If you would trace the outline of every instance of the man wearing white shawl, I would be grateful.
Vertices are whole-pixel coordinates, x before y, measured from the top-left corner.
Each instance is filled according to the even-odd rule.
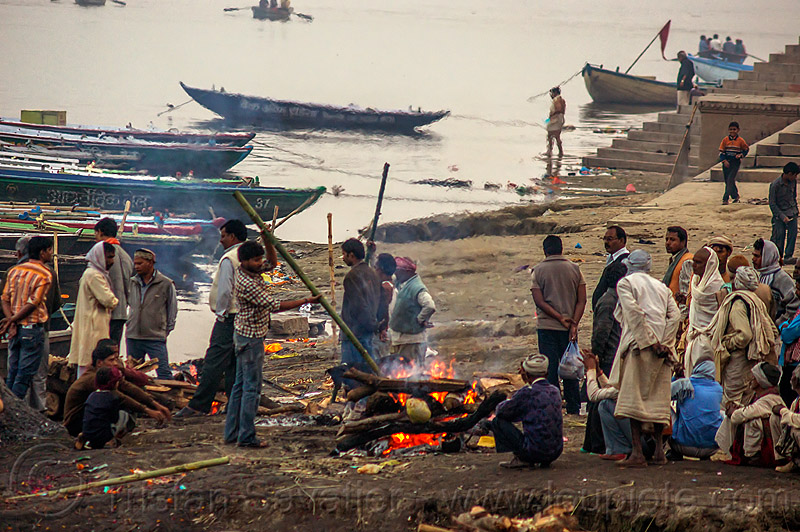
[[[108,271],[115,259],[115,248],[111,244],[104,242],[97,242],[86,255],[88,265],[80,280],[74,319],[70,350],[68,357],[69,363],[78,365],[78,378],[91,366],[91,354],[100,339],[109,338],[109,332],[111,312],[119,302],[111,290]]]
[[[718,312],[709,327],[716,368],[716,378],[723,386],[723,409],[729,404],[740,406],[748,402],[752,375],[751,370],[758,363],[764,361],[777,364],[776,346],[778,339],[778,332],[763,302],[754,292],[759,284],[758,275],[754,269],[748,266],[742,266],[737,269],[733,284],[734,291],[724,299]]]
[[[713,358],[713,351],[710,341],[711,331],[708,327],[720,307],[716,295],[722,288],[724,282],[718,268],[718,258],[715,252],[709,247],[703,247],[694,254],[692,261],[693,275],[691,280],[689,312],[689,323],[686,334],[686,350],[684,362],[687,374],[691,375],[694,364],[699,360]]]
[[[675,363],[674,346],[680,313],[669,288],[649,275],[651,260],[649,254],[641,250],[635,250],[624,262],[629,273],[617,284],[619,303],[614,314],[622,327],[620,343],[609,380],[609,385],[619,390],[614,416],[631,419],[632,447],[631,456],[617,463],[624,467],[645,467],[647,463],[643,454],[641,444],[642,423],[652,423],[657,447],[652,461],[657,464],[666,464],[666,458],[663,450],[662,433],[664,426],[670,422],[670,385],[672,367]]]

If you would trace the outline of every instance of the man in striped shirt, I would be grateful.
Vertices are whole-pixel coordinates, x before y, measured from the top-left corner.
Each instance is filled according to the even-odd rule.
[[[739,195],[735,180],[737,174],[742,160],[747,154],[749,150],[749,146],[739,135],[739,123],[734,121],[729,124],[729,134],[722,139],[719,149],[720,153],[719,158],[723,166],[723,172],[725,187],[722,204],[727,205],[730,197],[734,204],[739,202]]]
[[[45,324],[49,318],[46,297],[53,279],[51,272],[45,265],[53,257],[53,239],[49,237],[33,237],[29,244],[29,260],[12,268],[9,272],[1,298],[4,317],[0,322],[0,334],[7,333],[9,338],[8,374],[6,384],[17,397],[24,398],[44,355],[45,337]]]

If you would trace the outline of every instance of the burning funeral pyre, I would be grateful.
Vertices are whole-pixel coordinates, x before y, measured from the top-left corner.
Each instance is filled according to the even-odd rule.
[[[462,442],[461,435],[471,429],[482,420],[492,415],[497,405],[506,398],[508,390],[515,388],[505,374],[502,379],[475,379],[471,381],[454,379],[453,363],[430,357],[421,365],[405,359],[390,358],[380,361],[385,376],[377,376],[349,367],[342,375],[361,384],[347,393],[347,401],[360,402],[364,409],[359,419],[344,421],[337,435],[336,450],[341,453],[358,448],[369,447],[376,454],[386,455],[399,449],[427,445],[448,452],[459,452]],[[485,386],[496,382],[507,384],[496,389]]]

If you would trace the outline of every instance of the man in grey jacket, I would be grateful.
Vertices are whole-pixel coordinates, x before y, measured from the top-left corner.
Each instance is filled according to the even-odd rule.
[[[114,245],[116,252],[114,264],[109,271],[109,275],[112,292],[119,302],[112,312],[110,326],[110,337],[118,346],[121,341],[124,327],[128,317],[127,313],[129,292],[129,282],[133,272],[133,263],[130,257],[117,240],[118,226],[112,218],[102,218],[94,227],[96,242],[104,241]]]
[[[177,300],[176,291],[173,281],[155,269],[155,253],[146,249],[135,250],[133,263],[136,274],[130,281],[129,296],[130,316],[127,322],[126,343],[128,356],[141,359],[146,355],[158,359],[157,377],[161,379],[172,379],[172,374],[170,370],[166,343],[167,336],[174,329],[177,315]]]

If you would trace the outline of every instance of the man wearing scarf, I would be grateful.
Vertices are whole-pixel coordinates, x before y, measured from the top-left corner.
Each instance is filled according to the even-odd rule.
[[[91,367],[91,355],[98,341],[109,337],[109,329],[112,310],[117,306],[119,301],[112,291],[109,276],[109,269],[113,265],[116,251],[113,245],[106,242],[97,242],[86,255],[88,266],[80,279],[74,319],[72,326],[73,330],[68,361],[78,366],[78,378]]]
[[[657,464],[666,464],[662,441],[663,427],[670,422],[670,383],[673,366],[677,364],[674,351],[675,339],[680,317],[680,312],[669,289],[649,275],[651,264],[650,254],[642,250],[634,250],[624,262],[628,273],[617,285],[619,301],[614,317],[622,324],[621,340],[609,379],[609,385],[619,390],[614,416],[631,419],[632,451],[630,457],[617,463],[624,467],[643,467],[647,465],[641,446],[642,424],[652,423],[656,446],[653,461]]]
[[[106,242],[114,246],[115,252],[115,260],[108,273],[110,288],[120,303],[112,310],[109,330],[110,338],[119,345],[128,316],[128,300],[130,279],[134,272],[132,259],[122,247],[117,237],[119,227],[112,218],[102,218],[94,227],[96,242]]]
[[[776,364],[776,345],[778,333],[762,301],[754,292],[759,285],[756,271],[747,265],[737,268],[734,280],[734,291],[724,299],[709,328],[712,332],[711,343],[714,353],[717,380],[722,384],[723,390],[722,404],[725,409],[730,404],[739,406],[748,403],[753,367],[758,363],[764,361]]]
[[[762,362],[752,368],[753,380],[751,386],[754,393],[752,400],[745,407],[731,404],[726,407],[726,414],[715,437],[720,451],[711,458],[716,461],[724,461],[731,465],[749,465],[767,467],[774,467],[780,458],[773,445],[781,431],[780,418],[772,412],[778,406],[785,406],[778,392],[777,388],[781,375],[781,369],[773,364]]]
[[[779,327],[785,322],[791,320],[800,306],[800,300],[795,293],[793,279],[789,274],[783,271],[779,262],[780,258],[778,248],[773,242],[760,238],[753,244],[753,264],[760,276],[759,280],[770,287],[776,307],[776,315],[775,322]]]
[[[680,293],[680,276],[681,268],[684,262],[692,259],[692,255],[688,250],[687,246],[688,242],[688,233],[684,228],[677,226],[671,226],[667,228],[665,239],[665,247],[667,252],[671,254],[671,258],[667,269],[663,278],[663,283],[672,291],[673,297],[677,298]],[[683,304],[685,301],[685,293],[678,303]]]
[[[691,298],[689,305],[689,322],[686,334],[686,350],[684,363],[687,373],[691,374],[695,362],[701,359],[713,358],[713,350],[710,343],[711,331],[708,327],[719,307],[716,295],[722,288],[724,282],[718,270],[718,257],[710,247],[703,247],[694,254],[692,262],[693,273],[690,290]]]
[[[673,424],[672,435],[668,440],[671,451],[667,455],[670,460],[680,460],[684,456],[707,458],[717,451],[715,436],[722,422],[721,405],[723,391],[721,386],[715,379],[715,365],[712,360],[704,359],[697,361],[689,378],[676,379],[671,386],[671,399],[677,404]]]
[[[392,353],[402,356],[419,364],[423,362],[427,349],[427,328],[430,318],[436,310],[435,304],[432,297],[416,272],[416,265],[409,257],[395,257],[396,266],[395,275],[397,283],[397,294],[389,323],[392,335]]]

